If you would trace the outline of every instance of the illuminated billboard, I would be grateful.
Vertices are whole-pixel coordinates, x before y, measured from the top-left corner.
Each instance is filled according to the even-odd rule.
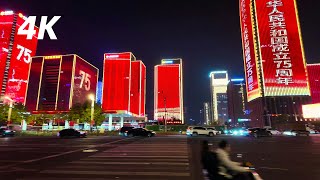
[[[312,103],[320,103],[320,64],[307,64],[307,68],[309,80],[311,95],[312,99]]]
[[[33,57],[30,70],[29,83],[33,85],[28,87],[26,102],[26,106],[29,111],[68,111],[74,104],[78,103],[82,104],[87,101],[90,101],[89,95],[96,95],[98,75],[98,69],[83,59],[76,55],[70,54],[72,55],[43,56]]]
[[[104,58],[103,82],[102,104],[102,108],[104,112],[111,112],[115,113],[119,111],[130,112],[130,102],[131,94],[130,96],[131,86],[131,61],[135,61],[135,58],[132,53],[128,52],[126,53],[105,53]]]
[[[255,20],[257,25],[256,27],[258,42],[258,46],[262,72],[263,75],[264,91],[265,96],[280,96],[303,95],[310,95],[309,87],[302,41],[296,4],[296,0],[254,0],[255,8]]]
[[[184,123],[183,114],[183,86],[182,79],[183,81],[182,74],[182,62],[179,58],[180,64],[174,63],[163,63],[160,65],[155,66],[154,97],[154,119],[161,121],[165,119],[168,120],[181,120],[182,125]],[[162,62],[169,62],[166,60],[162,60]]]
[[[242,39],[243,53],[244,65],[246,81],[247,95],[248,102],[259,97],[261,97],[261,90],[259,80],[259,73],[257,61],[255,54],[253,27],[253,22],[254,22],[251,16],[252,12],[252,5],[251,0],[240,0],[240,19],[241,29]]]
[[[306,119],[320,119],[320,103],[316,104],[314,104],[302,105],[303,118],[304,117]]]
[[[0,29],[1,33],[0,42],[1,47],[0,54],[0,72],[1,96],[5,96],[9,97],[16,103],[25,103],[25,98],[28,85],[29,67],[30,67],[31,57],[35,55],[37,46],[38,38],[37,40],[38,33],[38,29],[39,28],[35,27],[35,32],[32,39],[28,40],[26,35],[18,35],[17,33],[20,26],[24,23],[26,18],[20,13],[16,14],[12,11],[2,11],[0,14]]]

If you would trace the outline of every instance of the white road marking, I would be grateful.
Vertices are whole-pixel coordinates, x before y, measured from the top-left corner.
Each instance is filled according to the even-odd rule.
[[[19,165],[29,163],[36,162],[42,160],[48,159],[61,156],[74,153],[77,152],[87,149],[88,148],[83,148],[75,150],[74,150],[61,153],[53,155],[51,155],[39,158],[28,160],[23,161],[18,163],[13,164],[4,166],[0,166],[0,169],[3,169]],[[126,139],[122,139],[106,143],[97,145],[94,147],[100,147],[104,145],[111,144],[118,142],[124,141],[132,138],[128,138]]]
[[[184,172],[122,172],[104,171],[72,171],[54,170],[45,170],[40,172],[40,173],[45,174],[65,174],[88,175],[121,175],[140,176],[166,176],[171,177],[169,176],[182,177],[189,177],[190,175],[190,173]]]
[[[142,156],[144,155],[140,156],[130,156],[124,155],[120,156],[106,155],[94,155],[90,157],[108,158],[124,158],[122,157],[129,158],[188,158],[188,156]]]
[[[112,165],[166,165],[183,166],[187,166],[190,164],[187,162],[97,162],[81,161],[73,161],[68,163],[73,164],[95,164]]]
[[[290,169],[280,168],[266,167],[259,167],[259,169],[265,169],[272,170],[276,170],[287,171]]]

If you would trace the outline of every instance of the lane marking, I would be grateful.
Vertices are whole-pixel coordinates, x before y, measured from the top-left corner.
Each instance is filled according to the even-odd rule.
[[[188,166],[189,164],[188,162],[182,163],[184,162],[97,162],[81,161],[73,161],[68,163],[73,164],[95,164],[112,165],[166,165],[183,166]]]
[[[130,156],[124,155],[120,156],[100,155],[94,155],[89,157],[107,158],[124,158],[122,157],[129,158],[182,158],[186,159],[189,157],[187,156],[142,156],[144,155],[140,156]]]
[[[11,167],[23,164],[25,164],[39,161],[52,158],[61,156],[74,153],[77,152],[83,151],[84,150],[88,148],[80,148],[82,149],[78,149],[70,151],[64,152],[59,154],[51,155],[39,158],[28,160],[13,164],[4,166],[0,166],[0,169],[8,168]],[[112,144],[114,143],[128,140],[132,139],[134,138],[125,138],[127,139],[122,139],[106,143],[97,145],[94,147],[102,147],[103,145]]]
[[[272,170],[276,170],[287,171],[290,169],[280,168],[266,167],[259,167],[259,169],[265,169]]]
[[[190,173],[184,172],[145,172],[121,172],[103,171],[72,171],[54,170],[45,170],[40,172],[40,173],[45,174],[66,174],[85,175],[121,175],[140,176],[154,176],[179,177],[189,177],[190,175]]]

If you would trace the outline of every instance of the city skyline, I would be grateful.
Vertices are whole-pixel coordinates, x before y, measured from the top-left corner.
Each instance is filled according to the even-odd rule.
[[[155,7],[148,3],[137,3],[128,1],[108,2],[109,9],[107,13],[101,10],[91,11],[99,6],[104,7],[100,2],[92,3],[77,3],[77,9],[70,10],[73,2],[63,2],[63,7],[58,1],[50,2],[45,6],[40,1],[31,1],[25,4],[20,1],[2,1],[1,6],[15,11],[19,11],[27,15],[63,15],[61,19],[55,26],[58,40],[54,41],[47,40],[39,41],[37,55],[47,55],[75,53],[86,59],[90,59],[94,65],[101,69],[103,60],[102,53],[107,52],[131,51],[143,59],[147,67],[147,114],[152,114],[153,104],[153,90],[153,67],[161,58],[180,57],[184,58],[185,92],[185,104],[190,118],[197,119],[202,102],[210,100],[210,90],[207,75],[210,71],[224,69],[228,70],[233,78],[244,77],[239,17],[238,1],[222,2],[216,2],[202,1],[196,5],[193,1],[184,3],[155,1]],[[320,56],[316,48],[318,25],[313,22],[319,15],[314,11],[318,2],[305,2],[298,2],[299,13],[307,63],[317,63]],[[180,35],[178,31],[173,31],[169,29],[179,29],[186,36]],[[215,18],[222,14],[226,14],[224,18]],[[170,14],[176,14],[173,19]],[[87,8],[87,4],[94,8]],[[72,19],[77,17],[79,21]],[[234,64],[228,67],[227,64]],[[124,6],[124,10],[119,8]],[[87,12],[84,17],[83,12]],[[167,12],[164,16],[163,11]],[[191,87],[200,87],[195,89]]]

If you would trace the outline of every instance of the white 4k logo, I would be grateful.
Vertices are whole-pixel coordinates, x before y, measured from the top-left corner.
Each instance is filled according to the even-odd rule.
[[[54,16],[47,24],[47,16],[42,16],[41,19],[39,30],[38,38],[39,40],[43,40],[45,31],[47,31],[48,34],[51,40],[57,40],[57,38],[52,28],[55,23],[59,20],[61,16]],[[24,23],[22,24],[18,30],[18,35],[27,35],[27,39],[32,39],[32,37],[36,32],[35,28],[34,30],[36,20],[36,16],[30,16],[26,18]],[[27,25],[29,25],[28,29],[26,30]]]

